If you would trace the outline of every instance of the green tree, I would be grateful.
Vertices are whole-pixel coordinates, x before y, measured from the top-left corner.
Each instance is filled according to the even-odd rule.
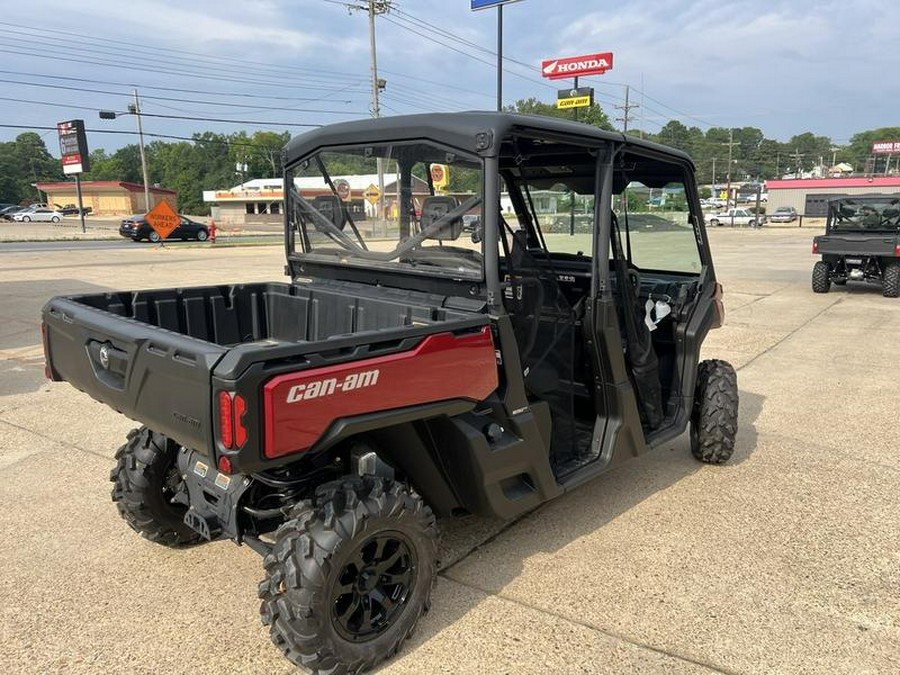
[[[513,104],[505,107],[504,111],[525,114],[539,115],[569,119],[573,119],[572,110],[559,110],[554,103],[545,103],[533,97],[527,99],[519,100]],[[584,123],[596,126],[602,129],[611,131],[615,129],[606,114],[600,106],[596,104],[587,108],[580,108],[578,114],[578,120]]]
[[[64,176],[59,160],[52,157],[48,151],[40,135],[34,132],[23,132],[13,142],[0,143],[0,202],[17,203],[36,201],[38,196],[36,189],[33,185],[39,182],[49,182],[63,180]]]

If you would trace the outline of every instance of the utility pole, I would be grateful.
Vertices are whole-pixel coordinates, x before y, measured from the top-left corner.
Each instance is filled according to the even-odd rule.
[[[717,160],[715,156],[712,159],[712,197],[715,198],[716,196],[715,192],[716,180],[716,162]]]
[[[728,146],[728,163],[726,175],[726,209],[730,207],[731,193],[731,188],[733,147],[740,143],[733,141],[733,127],[729,131],[729,142],[722,144]]]
[[[372,115],[376,118],[380,118],[380,111],[379,94],[386,84],[384,80],[378,77],[376,38],[376,24],[375,20],[377,16],[388,13],[393,7],[392,0],[364,0],[365,4],[346,3],[346,7],[351,14],[355,11],[362,11],[367,12],[369,20],[370,66],[372,93]],[[382,158],[377,156],[376,160],[378,179],[378,188],[380,193],[378,205],[383,217],[384,213],[384,167]]]
[[[627,133],[630,116],[630,111],[631,109],[640,107],[640,105],[635,103],[633,104],[629,102],[630,98],[630,85],[625,85],[625,94],[624,105],[613,106],[617,109],[623,111],[623,116],[616,118],[616,121],[623,121],[623,133]]]
[[[138,93],[135,88],[133,91],[134,103],[129,107],[133,107],[132,111],[136,117],[139,136],[139,144],[143,178],[145,202],[145,212],[149,212],[151,208],[149,196],[149,182],[148,171],[142,126],[140,106]]]
[[[790,156],[795,160],[796,164],[796,178],[802,178],[801,173],[802,169],[801,168],[800,161],[805,155],[799,152],[798,148],[795,148],[795,152]]]

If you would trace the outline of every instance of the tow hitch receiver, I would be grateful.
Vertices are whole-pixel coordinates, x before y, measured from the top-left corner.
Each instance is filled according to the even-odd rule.
[[[240,535],[237,525],[237,511],[240,498],[251,483],[246,477],[231,476],[218,472],[209,457],[198,452],[182,448],[178,458],[178,467],[188,489],[188,510],[184,517],[185,524],[209,541],[220,538],[229,538],[240,542]]]

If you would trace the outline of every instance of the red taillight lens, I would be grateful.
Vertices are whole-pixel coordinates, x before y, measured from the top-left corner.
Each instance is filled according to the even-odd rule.
[[[239,395],[235,395],[233,401],[234,428],[235,430],[235,444],[237,448],[242,447],[246,442],[248,434],[243,422],[243,417],[246,410],[246,401]]]
[[[218,461],[218,468],[221,473],[228,475],[232,474],[233,467],[230,458],[225,455],[221,455]]]
[[[223,446],[227,449],[232,448],[234,440],[233,427],[233,416],[232,399],[230,393],[223,391],[219,393],[219,420],[220,440]]]
[[[895,255],[896,257],[900,257],[900,244],[897,244],[895,248]]]
[[[818,253],[818,244],[815,240],[813,243],[812,250],[813,255]]]

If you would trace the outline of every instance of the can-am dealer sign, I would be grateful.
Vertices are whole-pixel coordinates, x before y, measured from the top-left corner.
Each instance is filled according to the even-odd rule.
[[[590,75],[600,75],[613,68],[613,56],[610,52],[542,61],[542,77],[553,79],[571,78]]]

